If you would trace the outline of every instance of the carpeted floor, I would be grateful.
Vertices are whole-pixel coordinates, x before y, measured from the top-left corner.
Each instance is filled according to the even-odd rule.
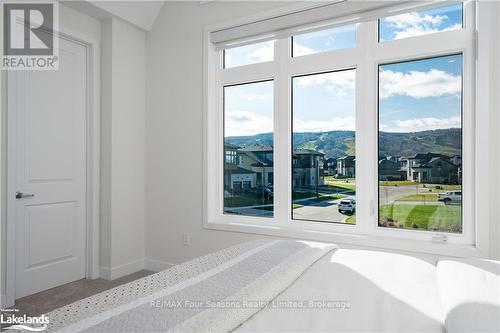
[[[153,271],[143,270],[112,281],[102,279],[90,280],[85,279],[76,281],[16,300],[14,308],[19,309],[18,315],[25,314],[29,316],[34,316],[46,313],[60,307],[90,296],[103,291],[134,280],[153,274]]]

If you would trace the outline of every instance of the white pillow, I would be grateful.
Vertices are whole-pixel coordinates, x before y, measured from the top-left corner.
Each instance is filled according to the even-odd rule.
[[[500,262],[490,260],[472,259],[458,259],[456,260],[443,260],[438,262],[437,267],[437,275],[439,290],[446,317],[445,324],[447,332],[500,332]]]

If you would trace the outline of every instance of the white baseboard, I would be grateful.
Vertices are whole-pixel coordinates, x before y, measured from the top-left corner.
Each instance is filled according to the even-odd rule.
[[[100,278],[108,280],[112,280],[134,273],[144,269],[153,271],[158,272],[169,268],[175,265],[173,264],[159,260],[151,259],[140,259],[111,268],[107,267],[100,267]]]
[[[144,264],[144,269],[149,270],[156,272],[158,272],[169,268],[173,266],[174,266],[174,264],[167,262],[154,259],[145,259]]]
[[[100,267],[100,277],[107,280],[112,280],[131,274],[144,269],[144,260],[140,259],[135,261],[134,261],[117,266],[112,268],[106,267]]]

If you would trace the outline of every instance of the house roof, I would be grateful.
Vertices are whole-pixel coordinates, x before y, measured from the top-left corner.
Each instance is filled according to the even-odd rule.
[[[348,155],[344,156],[336,159],[339,160],[355,160],[355,156]]]
[[[234,169],[227,169],[224,171],[229,170],[231,174],[254,174],[255,172],[251,170],[246,169],[239,167],[238,167]]]

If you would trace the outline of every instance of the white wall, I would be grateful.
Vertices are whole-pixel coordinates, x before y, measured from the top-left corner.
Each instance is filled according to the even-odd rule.
[[[196,2],[167,2],[147,37],[147,72],[146,159],[146,257],[167,262],[178,263],[209,252],[241,242],[264,236],[208,230],[202,229],[202,112],[203,108],[202,91],[202,35],[204,26],[243,16],[288,3],[236,2],[214,2],[201,6]],[[492,231],[491,242],[492,257],[500,258],[499,223],[497,218],[490,222]],[[183,232],[191,233],[191,245],[183,246]]]
[[[144,242],[145,156],[145,32],[128,23],[116,18],[110,18],[103,21],[102,65],[101,130],[101,245],[101,270],[103,277],[112,279],[142,268],[144,256]]]
[[[147,38],[147,78],[146,82],[147,102],[146,129],[146,258],[178,263],[214,250],[259,237],[244,234],[210,231],[202,229],[202,91],[202,33],[204,26],[239,16],[243,16],[274,7],[288,5],[284,2],[213,2],[204,5],[194,2],[166,2]],[[191,233],[191,246],[183,246],[183,232]]]

